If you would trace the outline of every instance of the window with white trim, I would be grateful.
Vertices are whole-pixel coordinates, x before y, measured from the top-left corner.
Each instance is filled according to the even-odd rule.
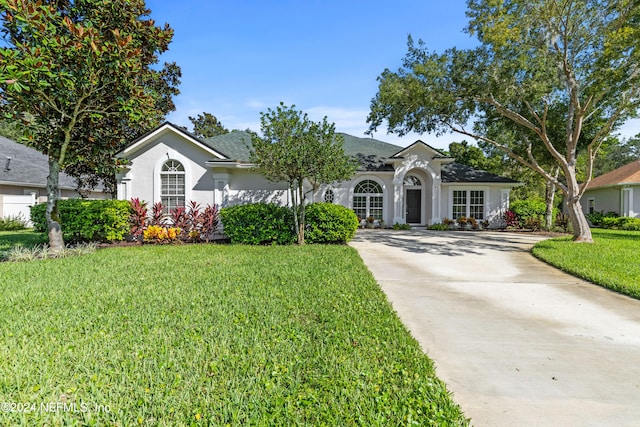
[[[468,217],[472,217],[477,220],[484,220],[485,210],[485,190],[452,190],[452,215],[453,219],[457,219],[463,216]]]
[[[467,217],[467,191],[461,190],[453,190],[453,198],[452,215],[453,219],[457,220],[459,218],[463,216]]]
[[[363,219],[368,217],[372,217],[377,220],[383,220],[383,191],[381,185],[372,180],[363,180],[354,187],[353,209],[357,216]]]
[[[164,207],[163,213],[167,214],[177,207],[185,207],[185,170],[183,165],[179,162],[175,160],[169,160],[163,164],[160,175],[161,181],[161,201]]]
[[[589,200],[588,198],[588,212],[589,214],[593,214],[595,211],[595,200],[594,198],[590,198]]]
[[[480,190],[470,190],[469,201],[469,216],[477,220],[484,220],[484,191]]]

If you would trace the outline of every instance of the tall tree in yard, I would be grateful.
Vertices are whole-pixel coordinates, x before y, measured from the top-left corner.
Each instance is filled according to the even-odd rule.
[[[229,132],[215,116],[204,111],[202,114],[198,114],[197,117],[188,117],[193,125],[193,134],[200,138],[207,138],[228,133]]]
[[[511,157],[545,177],[563,192],[573,228],[575,241],[592,242],[591,232],[580,205],[580,199],[592,175],[594,160],[604,141],[625,120],[636,115],[640,102],[640,50],[640,3],[633,0],[469,0],[467,14],[470,19],[467,31],[479,39],[479,47],[467,50],[449,49],[442,54],[430,53],[424,43],[410,40],[403,67],[396,72],[385,70],[379,78],[379,91],[372,101],[369,120],[372,131],[387,121],[389,130],[402,134],[410,131],[442,133],[452,131],[475,138],[502,149]],[[517,150],[484,132],[481,126],[469,127],[470,120],[488,118],[511,122],[525,131],[517,142],[525,149]],[[581,143],[584,128],[591,125],[597,130]],[[578,159],[581,145],[585,154],[584,170],[580,170]],[[547,163],[535,153],[543,151],[552,157],[552,162]],[[550,129],[561,129],[561,137],[554,136]],[[559,168],[560,176],[555,176],[553,168]],[[579,176],[584,176],[584,182],[578,183]]]
[[[97,159],[113,150],[121,139],[108,137],[125,126],[147,127],[149,120],[157,118],[157,106],[169,101],[175,91],[170,78],[163,79],[163,73],[176,73],[175,63],[160,70],[152,68],[158,63],[158,55],[167,50],[173,34],[169,26],[158,27],[147,17],[150,13],[143,0],[44,0],[36,2],[27,0],[0,0],[0,14],[4,44],[0,48],[0,105],[4,113],[28,118],[29,144],[49,157],[49,175],[47,181],[47,220],[50,245],[54,251],[64,247],[57,209],[59,194],[59,173],[67,166]],[[158,88],[171,89],[161,93]]]
[[[320,122],[310,121],[307,114],[296,110],[294,106],[289,107],[281,103],[275,110],[269,109],[261,114],[261,125],[262,137],[254,136],[251,159],[266,178],[274,182],[287,182],[291,196],[294,221],[299,244],[304,244],[305,212],[305,195],[317,189],[319,185],[346,180],[352,177],[356,170],[355,161],[345,155],[341,136],[335,134],[335,125],[328,122],[326,117]]]

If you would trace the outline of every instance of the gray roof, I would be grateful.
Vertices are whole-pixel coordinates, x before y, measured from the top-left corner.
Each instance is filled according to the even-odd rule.
[[[45,187],[48,174],[48,160],[46,156],[34,149],[4,137],[0,136],[0,184],[22,185],[26,187]],[[74,179],[64,173],[60,173],[60,187],[65,188],[73,189],[77,186]]]
[[[202,140],[205,145],[224,155],[230,160],[235,160],[248,162],[250,157],[250,152],[252,148],[251,135],[244,131],[233,131],[228,133],[208,138]]]
[[[357,159],[361,166],[359,170],[374,171],[394,171],[393,166],[387,163],[387,159],[406,149],[402,147],[371,138],[362,138],[342,133],[338,133],[343,137],[345,154]],[[204,144],[226,156],[230,160],[248,161],[251,148],[251,137],[249,133],[242,131],[234,131],[229,133],[205,139]],[[516,181],[458,163],[442,164],[442,182],[447,183],[516,183]],[[443,154],[437,157],[446,158]]]
[[[342,133],[338,133],[343,137],[345,154],[355,158],[360,162],[363,170],[393,170],[392,166],[385,164],[385,160],[393,155],[403,148],[401,147],[371,138],[361,138]],[[248,161],[250,156],[250,152],[252,148],[251,137],[249,133],[242,131],[233,131],[229,133],[204,139],[203,143],[218,152],[225,155],[229,160]]]
[[[517,181],[504,177],[496,175],[486,171],[473,168],[456,162],[442,165],[441,174],[442,183],[508,183],[515,184]]]
[[[401,153],[409,148],[395,145],[368,137],[364,138],[342,133],[337,133],[343,137],[345,154],[357,159],[361,166],[359,170],[370,171],[394,171],[393,166],[386,161]],[[208,147],[225,156],[227,160],[245,162],[249,161],[252,145],[250,133],[236,130],[228,133],[204,139],[200,139],[184,129],[169,123],[164,123],[170,125],[177,130],[201,142]],[[442,183],[517,183],[517,181],[457,163],[442,164]],[[428,146],[438,154],[435,158],[451,159],[438,150]],[[153,132],[153,130],[137,139],[132,144]],[[416,141],[413,145],[420,143],[425,144],[421,141]],[[215,161],[219,159],[211,159]]]

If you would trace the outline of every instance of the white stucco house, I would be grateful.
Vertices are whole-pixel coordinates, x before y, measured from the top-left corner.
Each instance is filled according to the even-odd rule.
[[[583,211],[586,214],[596,212],[614,212],[621,216],[630,217],[640,217],[640,160],[636,160],[619,168],[597,177],[590,181],[581,200]]]
[[[370,138],[360,138],[343,134],[345,153],[357,159],[360,165],[357,173],[351,180],[323,186],[309,196],[309,201],[326,201],[352,208],[361,219],[370,216],[389,224],[431,225],[449,217],[472,216],[479,221],[488,220],[494,227],[501,224],[503,212],[508,208],[510,190],[519,183],[512,180],[462,165],[421,141],[417,141],[405,148]],[[165,123],[132,142],[117,156],[128,161],[128,165],[117,175],[118,199],[138,198],[151,204],[161,202],[170,208],[183,205],[191,199],[203,204],[216,204],[221,207],[237,204],[263,201],[287,204],[291,202],[286,183],[273,183],[262,177],[248,161],[252,143],[248,133],[237,131],[207,139],[199,139],[171,123]]]

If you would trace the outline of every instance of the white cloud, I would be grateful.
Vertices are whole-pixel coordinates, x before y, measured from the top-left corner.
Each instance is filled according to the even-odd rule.
[[[630,138],[640,134],[640,119],[633,119],[626,122],[618,131],[622,138]]]

